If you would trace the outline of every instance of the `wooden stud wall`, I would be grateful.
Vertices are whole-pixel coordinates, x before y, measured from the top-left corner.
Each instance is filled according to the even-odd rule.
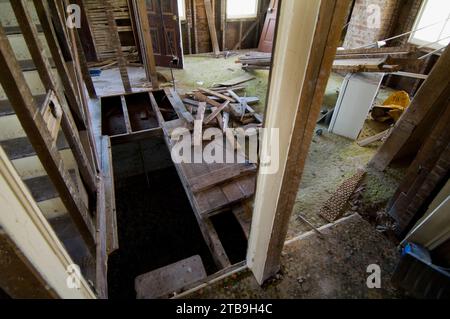
[[[115,46],[110,40],[109,22],[106,13],[106,8],[104,4],[97,0],[82,0],[91,29],[93,38],[97,53],[97,56],[100,61],[116,58],[117,54],[116,44]],[[139,58],[131,53],[138,51],[133,33],[134,32],[130,13],[130,8],[128,0],[111,0],[110,3],[115,22],[118,26],[118,31],[120,36],[121,42],[129,42],[127,43],[122,43],[121,48],[126,58],[130,61],[137,61]]]
[[[0,24],[0,82],[10,105],[34,151],[64,207],[69,214],[79,234],[97,262],[96,288],[99,297],[107,297],[106,270],[106,234],[105,219],[106,211],[111,208],[105,205],[105,188],[98,157],[94,141],[91,120],[87,115],[88,109],[86,91],[93,97],[97,96],[87,68],[86,58],[80,44],[77,31],[66,27],[66,17],[65,6],[69,2],[53,0],[44,1],[40,0],[13,0],[10,4],[19,25],[20,35],[25,41],[42,84],[42,88],[46,93],[42,99],[35,96],[30,83],[25,75],[27,71],[22,69],[11,43],[2,26]],[[56,142],[61,128],[71,153],[75,159],[75,176],[70,171]],[[40,23],[39,28],[31,18],[34,8]],[[43,35],[39,36],[40,30],[45,31]],[[49,52],[44,49],[44,40]]]
[[[227,50],[246,49],[256,48],[258,46],[260,35],[264,21],[266,11],[269,5],[270,0],[259,0],[258,18],[230,20],[226,18],[226,0],[214,0],[212,3],[218,40],[221,51]],[[206,13],[204,0],[186,0],[186,10],[187,20],[181,22],[182,33],[184,54],[213,52]]]

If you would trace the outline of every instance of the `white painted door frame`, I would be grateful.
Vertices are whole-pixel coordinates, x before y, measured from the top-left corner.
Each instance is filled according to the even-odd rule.
[[[279,142],[277,146],[271,139],[271,135],[266,131],[263,137],[261,160],[271,155],[274,147],[279,147],[279,169],[273,174],[265,174],[261,169],[258,175],[252,225],[247,255],[247,263],[258,282],[262,284],[279,270],[279,263],[293,206],[316,123],[320,111],[324,93],[349,7],[349,1],[336,0],[282,0],[279,12],[278,24],[265,123],[265,129],[279,129]]]
[[[74,264],[68,253],[47,221],[13,166],[2,148],[0,148],[0,235],[6,238],[21,261],[26,265],[28,274],[42,284],[42,290],[48,290],[48,297],[70,299],[95,299],[96,295],[82,275],[78,276],[68,286],[69,275],[67,271],[69,266]],[[24,297],[21,292],[15,291],[19,296]]]

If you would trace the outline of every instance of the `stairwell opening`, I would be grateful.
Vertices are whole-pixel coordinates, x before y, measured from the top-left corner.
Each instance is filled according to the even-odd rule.
[[[153,138],[148,140],[113,146],[112,153],[114,171],[119,243],[119,250],[110,255],[108,265],[108,275],[109,297],[115,299],[127,299],[136,297],[134,281],[137,276],[177,262],[195,255],[200,255],[208,275],[215,273],[217,269],[201,233],[194,214],[172,161],[170,155],[163,138]]]

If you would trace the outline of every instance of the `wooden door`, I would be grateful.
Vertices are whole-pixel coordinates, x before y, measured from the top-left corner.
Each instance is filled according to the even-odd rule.
[[[146,0],[147,6],[147,13],[149,21],[154,51],[156,65],[166,67],[183,68],[183,61],[181,41],[179,20],[177,0]]]
[[[259,45],[258,50],[262,52],[266,52],[271,53],[272,51],[275,33],[277,17],[278,5],[279,0],[271,0],[268,10],[266,18]]]

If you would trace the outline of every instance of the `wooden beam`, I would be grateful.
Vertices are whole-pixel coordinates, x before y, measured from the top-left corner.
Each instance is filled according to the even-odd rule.
[[[78,277],[80,285],[78,289],[70,289],[67,284],[69,266],[74,264],[69,255],[47,221],[18,174],[0,146],[0,196],[0,270],[0,285],[11,298],[50,298],[73,299],[92,299],[96,297],[86,280],[82,276]]]
[[[91,195],[95,198],[96,190],[96,178],[82,145],[73,120],[68,113],[68,108],[66,100],[61,88],[57,86],[53,76],[48,58],[43,53],[43,47],[39,39],[37,29],[27,8],[28,3],[24,0],[19,0],[11,3],[23,35],[37,68],[39,74],[46,90],[55,92],[59,102],[63,107],[62,120],[61,124],[66,138],[73,151],[75,157],[82,177]]]
[[[194,123],[194,134],[193,138],[194,146],[200,146],[202,145],[203,137],[203,126],[204,116],[206,108],[206,103],[204,102],[199,102],[199,105],[197,111],[196,119]]]
[[[256,27],[260,23],[261,19],[264,15],[260,14],[259,14],[255,21],[252,24],[242,36],[239,41],[233,48],[233,50],[236,50],[242,46],[242,42],[245,41],[250,34]]]
[[[234,99],[228,96],[222,94],[218,92],[214,91],[204,88],[199,88],[198,90],[206,94],[217,97],[217,98],[234,103],[239,102]]]
[[[222,244],[218,234],[209,218],[204,218],[200,223],[200,227],[203,232],[207,232],[207,236],[203,235],[209,248],[212,252],[212,256],[214,260],[216,265],[221,269],[231,266],[231,263],[227,254]]]
[[[221,2],[221,6],[220,10],[221,16],[221,21],[222,41],[222,51],[225,51],[226,49],[226,40],[227,20],[226,10],[227,6],[227,0],[220,0]]]
[[[360,147],[364,147],[369,145],[378,141],[380,141],[387,137],[390,133],[391,129],[389,129],[384,131],[369,137],[359,141],[357,141],[357,143]]]
[[[126,100],[124,96],[122,96],[124,95],[120,96],[121,100],[122,109],[124,117],[125,124],[127,132],[127,134],[131,134],[132,133],[132,129],[131,124],[129,113]]]
[[[108,21],[110,40],[113,46],[116,51],[117,60],[122,81],[124,88],[126,92],[132,92],[130,81],[128,74],[127,67],[127,63],[123,53],[119,35],[118,32],[116,21],[114,16],[113,7],[110,0],[101,0],[100,3],[104,6],[106,10],[106,14]]]
[[[198,22],[197,9],[196,0],[192,0],[193,16],[193,20],[194,38],[195,50],[195,54],[197,54],[199,53],[199,49],[198,30]]]
[[[213,9],[212,5],[211,0],[204,0],[204,2],[206,13],[210,34],[213,50],[214,55],[217,57],[221,54],[220,49],[218,41],[215,23],[215,18],[213,13]]]
[[[192,13],[191,4],[192,6],[191,0],[185,0],[186,6],[186,26],[187,30],[188,46],[188,54],[191,55],[192,53],[192,29],[193,25],[192,20]]]
[[[190,180],[190,187],[193,193],[197,193],[202,192],[220,185],[232,182],[236,179],[252,174],[256,173],[256,168],[254,165],[239,164],[226,167],[220,170],[214,171],[214,174],[207,174],[195,178]]]
[[[4,90],[10,101],[22,125],[42,164],[53,183],[72,218],[79,230],[81,235],[92,252],[95,253],[95,227],[90,213],[83,203],[74,184],[72,178],[64,166],[64,162],[59,153],[36,104],[30,89],[27,84],[8,39],[2,27],[0,25],[0,68],[2,71],[0,75],[0,80]]]
[[[138,17],[139,33],[143,47],[144,52],[142,52],[145,62],[144,64],[149,78],[148,79],[152,84],[152,89],[159,89],[159,83],[156,68],[156,64],[154,55],[153,46],[150,27],[148,18],[146,1],[135,0],[134,2],[136,9]]]
[[[101,140],[101,158],[102,176],[105,193],[106,228],[106,236],[107,243],[106,250],[109,255],[118,249],[119,245],[116,210],[115,199],[115,194],[114,179],[112,165],[113,165],[112,161],[111,142],[109,136],[103,136]]]
[[[222,104],[221,105],[221,106],[217,108],[206,118],[204,122],[206,125],[208,124],[214,119],[219,116],[222,111],[226,108],[227,108],[230,103],[230,101],[227,101]]]
[[[60,30],[59,34],[62,39],[60,42],[66,43],[70,43],[67,60],[67,65],[70,77],[78,95],[84,114],[89,114],[90,112],[88,100],[86,94],[85,86],[80,65],[80,59],[76,47],[75,30],[66,28],[65,11],[69,0],[58,1],[52,0],[48,2],[52,17],[56,17],[53,21],[56,30]],[[97,147],[93,133],[92,121],[90,116],[86,116],[85,119],[86,127],[86,131],[79,133],[89,137],[85,140],[89,142],[82,145],[90,146],[86,150],[89,154],[92,161],[94,170],[99,172],[99,161]]]
[[[398,223],[399,236],[403,234],[413,220],[417,218],[417,214],[424,213],[420,210],[421,205],[416,202],[422,203],[428,198],[429,194],[434,191],[433,185],[437,185],[440,180],[446,177],[448,173],[444,170],[437,170],[437,176],[432,173],[440,159],[444,158],[440,167],[443,168],[446,160],[450,162],[450,158],[442,157],[450,141],[450,126],[447,124],[450,123],[450,103],[447,101],[444,108],[444,112],[440,117],[438,122],[408,169],[404,179],[393,198],[389,213]],[[418,196],[419,189],[425,185],[428,187],[428,195]],[[435,180],[439,181],[433,182]]]
[[[193,124],[194,123],[194,119],[192,115],[192,114],[187,111],[185,106],[178,94],[173,88],[165,88],[164,91],[180,119],[184,119],[187,123]]]
[[[266,114],[265,127],[269,129],[278,128],[279,140],[273,140],[272,134],[264,134],[261,153],[262,162],[269,156],[273,156],[275,146],[279,151],[279,165],[271,171],[260,170],[258,177],[252,225],[247,256],[247,262],[260,285],[280,270],[280,258],[286,237],[289,223],[316,124],[321,109],[324,94],[347,13],[349,1],[334,0],[320,1],[281,1],[280,16],[274,56],[274,64]],[[303,38],[301,42],[291,40],[294,38]]]
[[[153,128],[146,130],[137,132],[133,132],[130,134],[123,134],[119,135],[111,136],[111,143],[113,146],[127,143],[140,141],[156,137],[162,137],[163,133],[161,128]]]
[[[69,72],[66,65],[61,49],[57,40],[57,36],[50,16],[48,7],[46,7],[46,3],[40,0],[33,0],[34,4],[51,54],[61,80],[64,87],[64,91],[67,97],[68,103],[78,129],[79,130],[85,130],[86,126],[84,118],[85,115],[80,105],[78,97],[75,93],[75,89],[69,77]]]
[[[73,49],[77,50],[79,66],[84,82],[90,98],[95,99],[97,98],[97,95],[96,90],[91,77],[86,57],[79,34],[78,30],[73,30],[73,34],[75,39],[75,48]]]
[[[105,180],[102,175],[99,180],[98,192],[97,196],[98,198],[96,210],[96,269],[95,284],[97,293],[100,299],[108,299],[108,283],[107,279],[108,273],[107,269],[108,267],[108,256],[107,252],[108,248],[108,238],[107,213],[111,214],[111,211],[107,211],[106,203]]]
[[[410,136],[427,114],[440,99],[450,91],[450,77],[447,75],[450,68],[450,47],[447,48],[434,67],[428,78],[423,84],[421,88],[417,93],[411,104],[400,119],[396,124],[390,135],[369,164],[371,166],[378,170],[383,171],[389,166],[398,153],[407,142]]]

